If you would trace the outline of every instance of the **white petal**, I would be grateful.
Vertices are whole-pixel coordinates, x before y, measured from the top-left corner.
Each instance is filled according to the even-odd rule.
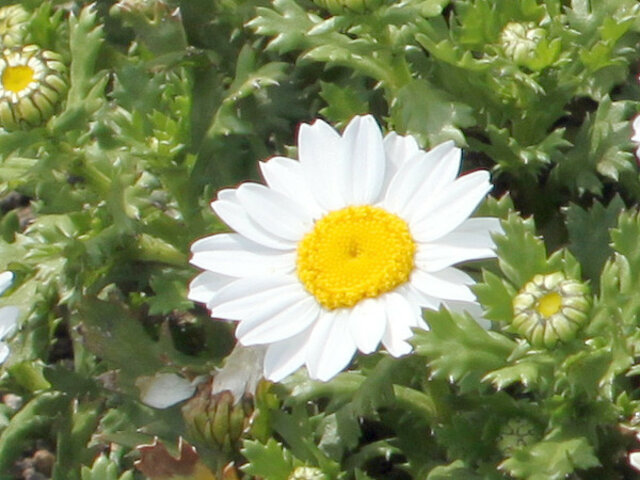
[[[417,217],[445,191],[447,190],[456,177],[460,168],[461,150],[456,147],[453,142],[449,141],[438,145],[426,153],[422,152],[416,157],[417,164],[409,164],[405,166],[411,170],[400,169],[397,174],[398,179],[390,184],[391,191],[387,192],[385,203],[390,202],[397,207],[394,211],[410,221]]]
[[[167,408],[192,396],[195,390],[195,386],[189,381],[173,373],[159,373],[152,377],[141,377],[136,380],[136,385],[141,392],[140,397],[142,402],[154,408],[162,409]]]
[[[403,294],[404,297],[410,299],[411,302],[416,304],[423,308],[434,310],[438,310],[442,302],[442,299],[436,298],[430,295],[424,293],[419,290],[414,286],[409,283],[404,285],[403,288],[407,290],[407,294]]]
[[[324,381],[328,381],[347,366],[356,352],[356,346],[349,333],[348,326],[348,317],[349,311],[345,309],[340,309],[330,312],[322,312],[311,333],[306,354],[306,362],[310,378]]]
[[[212,388],[211,394],[214,395],[223,391],[230,391],[234,398],[234,403],[238,403],[245,393],[255,394],[257,385],[263,376],[263,367],[266,350],[265,346],[255,346],[247,347],[237,343],[231,353],[226,357],[224,367],[215,373]]]
[[[18,307],[14,306],[8,306],[0,308],[0,340],[5,338],[13,333],[17,327],[17,322],[19,317],[20,311]]]
[[[269,277],[249,277],[236,280],[219,291],[210,301],[208,305],[212,317],[216,317],[234,320],[241,320],[257,315],[261,312],[276,312],[309,295],[293,276],[271,276]]]
[[[470,215],[480,202],[492,188],[487,171],[477,171],[458,178],[444,191],[419,214],[415,215],[410,224],[412,234],[418,242],[427,242],[435,240],[447,234],[463,223]]]
[[[383,300],[377,298],[363,300],[353,307],[349,313],[349,331],[358,349],[362,352],[366,354],[370,353],[376,350],[381,340],[385,330],[387,322],[385,307]]]
[[[441,299],[448,300],[452,300],[467,301],[471,302],[475,300],[475,296],[467,285],[472,284],[473,280],[461,271],[451,267],[441,271],[429,273],[417,269],[412,273],[410,281],[412,285],[420,291],[430,296]]]
[[[295,267],[295,253],[272,249],[260,245],[250,241],[238,234],[218,234],[195,241],[192,245],[191,250],[193,254],[190,263],[200,268],[226,275],[237,277],[257,275],[282,274],[291,273]]]
[[[433,242],[419,244],[415,259],[417,267],[428,272],[438,271],[455,264],[466,261],[485,258],[492,258],[496,256],[495,245],[490,233],[498,233],[502,231],[499,219],[483,217],[467,219],[458,228]]]
[[[10,350],[8,346],[5,342],[0,342],[0,364],[4,363],[8,357],[10,353]]]
[[[313,218],[319,218],[327,212],[320,207],[311,193],[304,177],[302,165],[298,161],[283,157],[274,157],[265,162],[260,162],[260,168],[266,182],[270,188],[283,194],[299,203],[310,215]]]
[[[416,312],[412,305],[401,295],[393,292],[385,296],[385,303],[388,320],[382,341],[384,346],[392,356],[397,357],[409,353],[412,349],[411,345],[406,341],[414,335],[410,327],[417,325],[421,319],[416,318]]]
[[[307,296],[292,304],[283,309],[274,315],[268,317],[261,322],[250,322],[244,321],[240,323],[236,331],[237,338],[245,345],[265,344],[287,339],[307,329],[317,318],[321,308],[312,296]]]
[[[10,287],[13,280],[14,276],[13,272],[9,271],[5,271],[1,273],[0,274],[0,295],[1,295]]]
[[[327,211],[335,210],[345,206],[344,194],[341,190],[342,182],[337,180],[343,176],[342,171],[344,167],[344,155],[341,136],[331,127],[321,120],[316,120],[312,125],[304,124],[299,128],[298,143],[299,158],[303,169],[303,175],[318,204]]]
[[[206,304],[217,294],[219,290],[230,283],[235,280],[234,278],[211,272],[207,272],[205,271],[196,276],[191,282],[189,286],[188,299],[194,301]]]
[[[348,204],[369,204],[374,203],[378,200],[385,177],[386,158],[380,128],[372,115],[356,116],[346,127],[343,136],[345,152],[345,161],[348,166],[344,171],[345,176],[340,179],[344,182],[343,191],[348,192],[348,198],[344,198]]]
[[[386,135],[383,141],[385,153],[388,161],[387,166],[392,168],[395,171],[418,152],[420,148],[416,140],[413,136],[403,136],[399,135],[395,132],[391,132]]]
[[[639,471],[640,471],[640,451],[634,451],[629,454],[629,462],[631,466],[632,467]]]
[[[632,125],[633,131],[634,132],[632,137],[631,140],[635,142],[640,142],[640,115],[639,115],[634,118]]]
[[[284,195],[265,186],[252,183],[245,183],[236,190],[236,197],[252,220],[266,230],[281,238],[295,242],[302,238],[313,226],[312,217],[294,201]]]
[[[385,194],[383,206],[392,212],[400,214],[406,211],[406,206],[416,195],[418,191],[427,180],[435,165],[434,161],[424,152],[419,152],[413,157],[408,159],[391,180]]]
[[[295,248],[295,242],[288,241],[276,236],[256,223],[252,219],[247,213],[242,205],[238,202],[235,190],[228,189],[218,192],[218,199],[211,203],[211,207],[221,220],[238,233],[259,244],[276,249],[290,250]]]
[[[268,346],[264,361],[264,374],[266,378],[274,382],[279,382],[304,364],[305,360],[307,340],[312,329],[308,329],[286,340],[274,343]]]

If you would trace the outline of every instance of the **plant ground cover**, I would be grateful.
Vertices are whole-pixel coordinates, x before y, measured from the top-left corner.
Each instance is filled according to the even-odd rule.
[[[240,480],[640,479],[640,296],[640,181],[634,120],[640,112],[640,4],[633,0],[124,0],[75,1],[0,0],[0,366],[0,479],[78,480]],[[349,265],[331,247],[346,244],[345,251],[363,262]]]

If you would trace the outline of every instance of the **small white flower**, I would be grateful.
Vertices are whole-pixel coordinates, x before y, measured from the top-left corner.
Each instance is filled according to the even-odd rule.
[[[14,306],[6,306],[0,308],[0,364],[5,362],[9,355],[10,351],[8,344],[2,340],[13,334],[17,327],[17,323],[19,315],[19,309]],[[13,280],[13,273],[9,271],[0,273],[0,296],[10,287]]]
[[[328,380],[346,367],[356,352],[371,353],[381,344],[395,357],[411,352],[412,328],[428,328],[422,318],[421,308],[437,309],[441,306],[476,305],[469,275],[452,266],[460,262],[496,256],[490,233],[501,230],[497,218],[467,218],[491,188],[488,171],[476,171],[457,178],[462,153],[449,141],[426,152],[420,149],[415,139],[390,133],[384,139],[373,116],[354,117],[341,135],[323,121],[301,126],[298,139],[299,161],[277,156],[260,165],[268,186],[252,183],[220,191],[211,206],[218,216],[237,233],[212,235],[194,242],[191,262],[204,270],[190,284],[189,298],[206,304],[213,317],[240,321],[235,333],[242,345],[268,345],[263,365],[266,378],[277,382],[305,364],[312,379]]]

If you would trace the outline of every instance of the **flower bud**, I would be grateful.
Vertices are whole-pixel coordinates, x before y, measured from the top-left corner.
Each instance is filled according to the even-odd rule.
[[[249,396],[245,396],[237,403],[232,393],[227,390],[211,395],[211,381],[200,386],[198,393],[182,408],[182,412],[192,438],[201,442],[225,451],[229,451],[237,449],[239,441],[249,426],[253,409],[253,402]]]
[[[547,275],[537,275],[520,290],[513,300],[514,318],[512,322],[512,327],[529,341],[532,346],[552,348],[560,341],[568,341],[574,338],[576,333],[585,322],[591,305],[588,286],[578,281],[566,278],[561,271]]]
[[[41,49],[35,45],[5,49],[0,55],[0,126],[8,130],[13,130],[27,126],[35,126],[41,124],[53,114],[55,105],[68,88],[66,76],[66,68],[60,55],[51,51]]]
[[[510,22],[504,28],[500,36],[500,42],[505,53],[509,57],[517,64],[522,65],[527,63],[535,54],[536,49],[540,41],[546,37],[546,31],[538,27],[532,22],[521,23],[517,22]]]
[[[3,48],[12,47],[23,44],[27,33],[27,27],[29,19],[29,13],[20,5],[13,5],[0,8],[0,44]]]
[[[510,455],[516,450],[531,444],[539,439],[539,431],[536,425],[527,419],[522,417],[510,419],[501,429],[497,439],[497,447],[504,455]]]

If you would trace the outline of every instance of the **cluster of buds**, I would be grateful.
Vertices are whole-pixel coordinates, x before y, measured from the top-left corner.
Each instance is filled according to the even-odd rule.
[[[539,43],[546,37],[546,31],[532,22],[521,23],[517,22],[510,22],[504,28],[500,36],[500,42],[505,54],[517,64],[524,65],[534,56]]]
[[[537,275],[523,287],[513,300],[514,319],[511,326],[519,333],[528,340],[531,345],[537,348],[543,347],[550,348],[556,345],[560,341],[568,341],[574,338],[577,332],[587,320],[589,310],[591,305],[588,285],[572,279],[567,279],[563,273],[556,272],[548,275]]]
[[[237,400],[229,389],[212,395],[212,381],[200,385],[195,396],[182,407],[182,413],[188,427],[189,433],[193,439],[227,452],[236,450],[242,436],[249,428],[253,411],[253,400],[248,394]]]

